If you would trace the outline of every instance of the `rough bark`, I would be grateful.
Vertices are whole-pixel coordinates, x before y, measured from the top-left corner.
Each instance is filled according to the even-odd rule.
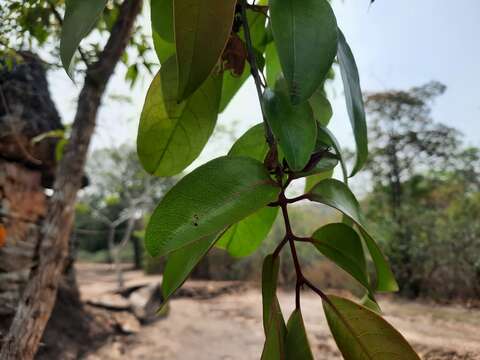
[[[127,45],[134,22],[141,9],[141,0],[126,0],[122,5],[119,16],[104,50],[100,56],[98,62],[88,68],[83,86],[78,101],[78,105],[72,128],[72,132],[63,157],[57,168],[54,186],[54,191],[45,221],[42,227],[38,264],[31,272],[29,281],[26,287],[11,326],[0,353],[0,360],[26,359],[33,359],[54,305],[57,291],[68,253],[68,241],[74,216],[74,206],[77,193],[80,188],[88,149],[95,126],[98,109],[108,81],[113,73],[114,69]]]

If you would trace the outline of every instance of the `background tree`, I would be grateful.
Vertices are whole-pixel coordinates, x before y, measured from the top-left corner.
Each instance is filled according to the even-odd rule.
[[[123,288],[123,281],[120,263],[120,252],[128,242],[132,242],[134,255],[133,259],[137,269],[142,268],[143,247],[136,236],[132,236],[135,229],[143,231],[143,219],[153,208],[167,189],[173,185],[175,178],[155,178],[148,175],[140,165],[135,150],[126,144],[115,148],[108,148],[95,151],[92,155],[87,165],[87,173],[90,174],[91,186],[83,191],[79,199],[79,213],[75,230],[77,243],[80,248],[90,248],[97,250],[105,248],[109,250],[109,254],[115,265],[119,288]],[[91,238],[93,233],[95,239]]]
[[[63,156],[58,165],[49,209],[42,227],[42,237],[39,241],[38,264],[31,271],[30,280],[25,290],[9,332],[4,340],[0,355],[1,359],[31,359],[34,355],[53,307],[59,282],[68,250],[68,241],[73,221],[76,195],[80,187],[90,141],[95,128],[97,115],[107,84],[111,77],[117,64],[124,56],[125,49],[131,45],[138,50],[138,55],[143,55],[148,47],[142,45],[140,31],[136,31],[134,23],[142,7],[142,0],[116,1],[109,2],[107,8],[104,1],[62,1],[38,0],[24,1],[11,0],[2,2],[0,14],[1,54],[14,56],[15,50],[28,48],[48,52],[58,53],[58,37],[64,38],[74,53],[82,37],[92,34],[84,50],[79,51],[79,58],[82,64],[77,75],[71,75],[84,83],[80,92],[69,138]],[[93,27],[85,20],[84,13],[94,17]],[[64,28],[61,32],[61,26],[65,18],[69,18],[69,29]],[[63,55],[64,62],[71,69],[69,58]],[[133,39],[131,33],[137,34]]]
[[[431,115],[431,103],[446,90],[445,86],[437,82],[431,82],[422,86],[413,88],[407,91],[390,91],[366,95],[366,109],[371,119],[370,134],[370,156],[366,169],[370,173],[374,191],[368,197],[367,201],[372,221],[382,225],[382,233],[388,245],[387,252],[391,260],[402,291],[405,295],[418,296],[423,288],[429,287],[425,280],[436,265],[431,261],[438,262],[440,257],[432,256],[428,249],[432,242],[445,237],[438,232],[440,219],[451,225],[444,214],[449,206],[454,206],[450,200],[443,204],[439,202],[439,194],[443,193],[456,182],[459,195],[466,201],[473,189],[477,188],[475,164],[478,164],[478,149],[466,149],[462,147],[461,134],[457,131],[434,121]]]

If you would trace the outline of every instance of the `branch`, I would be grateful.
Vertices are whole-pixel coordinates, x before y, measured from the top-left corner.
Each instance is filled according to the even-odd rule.
[[[254,79],[262,113],[266,134],[267,143],[271,149],[275,147],[276,143],[270,126],[266,120],[266,116],[264,108],[262,99],[263,95],[262,86],[262,80],[259,74],[260,72],[256,60],[254,48],[252,43],[250,30],[248,22],[247,14],[246,10],[249,5],[246,0],[241,0],[241,10],[242,24],[244,29],[246,46],[248,55],[248,60],[250,64],[251,68],[251,73]]]

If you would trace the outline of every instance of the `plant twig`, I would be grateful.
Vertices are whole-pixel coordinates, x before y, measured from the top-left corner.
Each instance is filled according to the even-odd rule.
[[[271,130],[270,126],[266,120],[266,117],[262,99],[263,97],[262,84],[262,80],[259,74],[260,72],[256,60],[254,49],[251,38],[250,30],[248,22],[247,14],[246,10],[249,5],[246,0],[241,0],[241,12],[242,24],[244,31],[248,57],[251,69],[251,73],[254,79],[258,96],[260,101],[260,105],[265,125],[267,142],[270,148],[272,148],[276,145],[272,130]]]

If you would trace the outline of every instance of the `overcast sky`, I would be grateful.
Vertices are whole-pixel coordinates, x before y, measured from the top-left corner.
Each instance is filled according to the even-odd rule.
[[[447,85],[447,92],[435,103],[434,116],[436,120],[457,128],[464,133],[466,142],[471,145],[480,146],[480,39],[480,0],[378,0],[369,8],[369,0],[334,0],[333,6],[337,16],[339,25],[343,30],[356,58],[364,91],[373,91],[391,89],[407,89],[435,79]],[[94,148],[127,142],[134,144],[139,115],[150,80],[147,76],[132,90],[124,82],[124,74],[119,65],[117,72],[108,89],[108,94],[100,113],[99,124],[93,143]],[[261,121],[258,103],[252,83],[245,85],[225,112],[219,117],[219,123],[226,126],[236,120],[235,133],[239,135],[250,126]],[[72,121],[77,89],[62,71],[50,73],[50,86],[52,94],[65,122]],[[345,107],[342,89],[338,78],[330,92],[335,114],[332,123],[332,129],[342,143],[353,148],[353,142]],[[203,162],[226,151],[228,147],[224,135],[206,148],[199,161]],[[121,103],[110,99],[112,95],[131,96],[132,103]]]

